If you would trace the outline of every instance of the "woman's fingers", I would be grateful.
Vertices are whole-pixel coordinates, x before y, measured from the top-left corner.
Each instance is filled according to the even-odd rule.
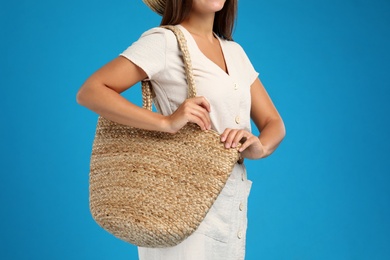
[[[228,148],[234,148],[238,146],[241,142],[241,145],[239,151],[243,151],[255,142],[256,142],[258,138],[249,132],[245,130],[241,129],[231,129],[227,128],[223,133],[221,136],[221,141],[225,143],[225,147]]]
[[[237,129],[232,129],[226,128],[221,137],[221,141],[225,143],[225,148],[231,148],[232,146],[232,142],[237,132]]]
[[[199,115],[204,124],[204,129],[211,129],[211,121],[209,113],[211,112],[210,104],[205,97],[201,96],[202,97],[195,97],[194,100],[195,102],[198,106],[196,110],[202,114]]]
[[[209,111],[208,111],[210,108],[207,101],[205,99],[199,98],[196,98],[192,99],[188,99],[183,106],[184,106],[185,113],[188,119],[188,122],[192,122],[198,124],[203,130],[210,129],[211,127],[211,120],[209,115]]]
[[[259,140],[258,139],[256,136],[252,136],[250,137],[245,139],[245,141],[244,141],[239,149],[240,152],[244,151],[246,149],[251,145],[255,143],[255,142]]]
[[[197,97],[189,99],[187,100],[194,100],[195,103],[200,106],[204,108],[205,108],[208,113],[211,111],[210,104],[205,97],[201,96],[199,97]]]
[[[242,144],[239,148],[239,152],[241,152],[243,157],[253,159],[258,159],[264,157],[264,147],[259,138],[251,133],[245,130],[241,129],[231,129],[227,128],[221,135],[221,142],[224,142],[226,148],[233,148],[237,147],[240,142]]]
[[[208,101],[203,97],[194,97],[196,98],[191,98],[184,101],[179,107],[170,117],[171,124],[174,132],[175,132],[182,128],[186,123],[191,122],[196,124],[200,126],[202,130],[206,130],[211,128],[211,122],[209,113],[210,111],[210,105]]]
[[[206,109],[196,104],[194,104],[192,108],[191,106],[191,110],[190,113],[201,120],[205,129],[210,129],[211,127],[211,121],[209,113]]]
[[[237,147],[240,142],[243,138],[247,138],[251,134],[244,130],[240,129],[231,129],[227,128],[223,133],[221,136],[221,141],[224,142],[225,142],[225,147],[228,148],[233,148]]]

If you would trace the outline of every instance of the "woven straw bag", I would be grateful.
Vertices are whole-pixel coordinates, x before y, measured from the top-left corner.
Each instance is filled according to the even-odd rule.
[[[218,133],[212,130],[202,131],[197,125],[190,123],[185,126],[176,134],[145,130],[126,126],[99,117],[92,152],[90,174],[90,209],[93,217],[100,226],[118,238],[141,247],[165,247],[177,245],[194,232],[202,221],[222,189],[239,157],[238,149],[225,149]],[[173,26],[166,26],[176,34],[183,57],[189,90],[188,97],[195,97],[196,93],[190,58],[185,39],[181,31]],[[142,83],[143,101],[143,107],[151,110],[152,101],[150,81]]]

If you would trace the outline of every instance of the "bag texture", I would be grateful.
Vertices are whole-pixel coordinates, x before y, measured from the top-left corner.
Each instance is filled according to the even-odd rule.
[[[226,149],[220,141],[220,135],[213,130],[203,131],[195,124],[189,123],[175,134],[139,129],[115,123],[99,116],[92,152],[89,185],[90,199],[90,210],[95,221],[103,228],[120,239],[141,247],[167,247],[177,245],[194,232],[206,215],[208,211],[223,188],[239,156],[237,149]],[[183,57],[189,90],[188,97],[196,97],[196,90],[192,73],[191,62],[184,37],[179,29],[173,26],[165,26],[176,34]],[[152,91],[150,81],[144,81],[142,87],[144,108],[151,109],[152,99]]]

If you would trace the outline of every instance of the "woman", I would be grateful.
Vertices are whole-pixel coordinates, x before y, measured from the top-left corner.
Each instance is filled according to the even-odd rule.
[[[78,102],[108,119],[122,124],[145,129],[175,133],[189,122],[197,123],[202,130],[213,129],[221,133],[221,140],[227,148],[236,147],[240,140],[245,140],[240,149],[242,157],[250,159],[258,159],[266,157],[275,150],[284,137],[285,131],[283,122],[262,84],[255,70],[241,47],[233,41],[231,36],[237,8],[237,0],[147,0],[143,1],[153,10],[162,15],[162,25],[176,25],[185,35],[192,61],[198,96],[187,100],[187,87],[183,65],[175,37],[171,31],[161,28],[154,28],[144,33],[138,41],[133,44],[119,56],[94,73],[83,85],[77,95]],[[164,249],[139,248],[140,259],[167,259],[171,260],[202,259],[244,259],[246,230],[247,225],[246,208],[251,182],[247,180],[245,166],[237,163],[224,188],[196,232],[179,245]],[[123,98],[120,94],[138,82],[148,78],[152,83],[156,94],[155,103],[159,113],[152,112],[137,106]],[[251,118],[261,133],[259,137],[252,135],[250,127]]]

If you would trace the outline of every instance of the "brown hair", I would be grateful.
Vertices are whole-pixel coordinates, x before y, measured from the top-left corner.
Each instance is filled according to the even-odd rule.
[[[223,9],[216,13],[214,20],[213,31],[220,37],[227,40],[232,40],[232,34],[236,18],[237,8],[237,0],[226,0]],[[161,25],[175,25],[180,23],[184,21],[188,16],[191,10],[192,6],[192,0],[167,0],[166,3],[164,13],[162,18]]]

